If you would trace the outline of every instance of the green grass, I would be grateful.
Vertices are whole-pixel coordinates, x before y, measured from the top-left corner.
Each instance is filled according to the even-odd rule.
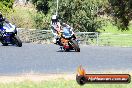
[[[130,34],[101,34],[99,38],[99,45],[113,46],[127,46],[125,47],[129,46],[132,46],[132,35]]]
[[[32,5],[21,6],[17,6],[15,8],[15,6],[13,7],[14,11],[15,12],[10,13],[9,17],[8,17],[11,22],[17,25],[17,27],[31,29],[41,29],[46,28],[46,30],[49,26],[51,17],[51,14],[49,14],[45,15],[37,12],[34,6],[34,5],[30,4]]]
[[[105,26],[103,26],[103,28],[97,31],[101,32],[100,33],[99,38],[99,45],[108,46],[120,46],[131,47],[132,45],[132,23],[130,23],[129,30],[123,31],[119,30],[116,26],[113,25],[109,22],[105,22],[108,24]]]
[[[129,30],[122,31],[117,28],[117,26],[115,26],[111,23],[108,21],[109,22],[106,21],[107,24],[100,29],[98,31],[102,33],[108,33],[121,34],[132,34],[132,23],[130,23],[129,28],[128,26]]]
[[[78,85],[76,81],[74,80],[68,80],[70,81],[62,79],[56,79],[58,80],[49,81],[35,82],[30,81],[26,80],[27,81],[16,83],[18,82],[6,83],[0,83],[0,88],[130,88],[132,87],[132,83],[128,84],[86,84],[82,86]]]
[[[11,14],[7,17],[11,23],[15,24],[17,27],[24,28],[30,28],[28,29],[34,28],[34,24],[35,24],[33,17],[31,16],[36,14],[36,12],[35,8],[32,7],[34,6],[26,6],[28,7],[20,6],[15,6],[17,7],[13,7],[14,11],[15,12],[11,12],[8,14]]]

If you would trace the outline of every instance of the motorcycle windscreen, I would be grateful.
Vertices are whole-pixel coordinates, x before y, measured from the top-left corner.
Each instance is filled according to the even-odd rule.
[[[6,32],[13,32],[14,30],[13,26],[8,23],[4,23],[4,24],[3,28],[6,29]]]
[[[72,33],[69,28],[64,27],[63,30],[63,37],[68,38],[70,38],[72,35]]]
[[[9,24],[4,22],[3,26],[9,29],[13,27]]]

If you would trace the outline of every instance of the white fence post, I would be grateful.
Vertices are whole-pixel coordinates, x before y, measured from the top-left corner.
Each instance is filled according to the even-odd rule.
[[[96,41],[98,47],[99,44],[99,36],[98,32],[96,32],[96,37],[97,35]]]

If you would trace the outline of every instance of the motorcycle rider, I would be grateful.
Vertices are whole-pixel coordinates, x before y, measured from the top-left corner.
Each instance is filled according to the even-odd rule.
[[[1,12],[0,13],[0,28],[3,28],[3,24],[4,22],[9,23],[9,21],[4,17],[3,16]]]
[[[59,40],[58,34],[61,29],[61,26],[59,21],[57,15],[53,15],[51,19],[51,30],[54,36],[53,43],[57,44],[57,40],[58,42]]]
[[[60,43],[59,32],[62,31],[66,31],[69,32],[67,31],[71,32],[73,38],[76,39],[75,35],[73,31],[73,28],[67,24],[65,23],[60,23],[58,19],[57,15],[53,15],[51,21],[51,26],[52,32],[54,36],[53,42],[56,44],[60,44],[59,41]]]
[[[75,34],[73,31],[73,27],[70,26],[66,23],[62,23],[61,27],[62,25],[62,30],[64,33],[68,33],[72,35],[72,38],[76,39]]]
[[[3,22],[4,24],[5,19],[0,11],[0,39],[1,39],[3,27]]]
[[[0,13],[0,40],[2,37],[2,32],[4,29],[3,28],[4,22],[9,23],[9,21],[4,17],[3,16],[1,12]]]
[[[0,11],[0,29],[3,28],[3,21],[5,21],[5,19],[3,17],[2,13]]]

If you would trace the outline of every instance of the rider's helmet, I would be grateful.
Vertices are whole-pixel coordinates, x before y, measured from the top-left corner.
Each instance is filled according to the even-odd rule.
[[[57,15],[53,15],[51,19],[52,23],[53,24],[57,24],[58,20],[58,19]]]
[[[3,16],[1,12],[0,13],[0,19],[4,17]]]
[[[64,27],[66,27],[68,25],[65,23],[60,24]]]

